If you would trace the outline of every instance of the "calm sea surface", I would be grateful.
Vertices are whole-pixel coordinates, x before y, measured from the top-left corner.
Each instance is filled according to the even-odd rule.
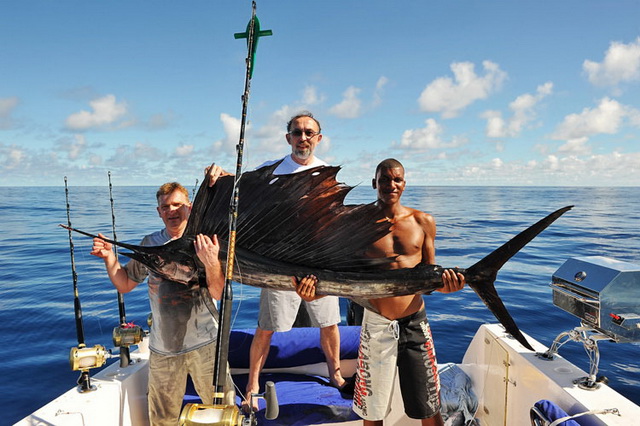
[[[535,239],[503,267],[495,285],[519,327],[548,346],[557,334],[579,325],[580,320],[552,305],[549,283],[554,271],[569,257],[599,255],[640,264],[640,188],[444,187],[411,187],[403,195],[404,204],[432,213],[438,221],[437,260],[440,265],[468,267],[517,233],[556,209],[568,205],[576,206]],[[0,188],[0,282],[2,294],[0,301],[0,358],[3,368],[0,383],[2,424],[12,424],[75,385],[79,373],[70,371],[68,360],[69,349],[77,344],[73,307],[73,287],[67,231],[56,225],[67,222],[64,187]],[[104,271],[102,261],[90,255],[91,239],[74,234],[75,258],[87,345],[112,346],[111,331],[118,323],[117,296]],[[440,362],[461,362],[466,347],[480,324],[496,321],[471,289],[446,296],[438,293],[425,297]],[[113,189],[118,240],[137,244],[144,235],[161,228],[162,224],[155,210],[154,187],[123,187]],[[601,342],[600,373],[609,377],[609,385],[640,405],[640,345]],[[107,187],[74,187],[71,181],[70,192],[72,226],[91,232],[111,233],[111,211]],[[234,291],[234,328],[255,327],[259,290],[236,284]],[[127,319],[145,327],[149,310],[146,286],[142,286],[125,296]],[[589,369],[586,354],[578,343],[567,343],[559,353],[584,369]],[[371,202],[376,194],[365,188],[356,188],[348,199],[349,204]]]

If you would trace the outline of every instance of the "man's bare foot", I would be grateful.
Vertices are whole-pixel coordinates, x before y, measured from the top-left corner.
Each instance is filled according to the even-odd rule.
[[[340,389],[346,384],[346,380],[341,376],[338,378],[330,378],[330,385],[336,388]]]
[[[256,398],[251,398],[251,393],[255,394],[259,393],[259,389],[247,389],[245,395],[245,400],[243,400],[241,409],[246,413],[250,413],[250,405],[253,412],[257,412],[259,409],[258,403],[258,399]],[[253,404],[251,407],[251,404],[250,400],[252,399]]]
[[[353,397],[355,380],[355,373],[354,376],[350,378],[346,379],[340,377],[342,384],[338,386],[339,385],[335,384],[339,382],[330,379],[330,384],[335,387],[339,390],[343,397],[351,398]]]

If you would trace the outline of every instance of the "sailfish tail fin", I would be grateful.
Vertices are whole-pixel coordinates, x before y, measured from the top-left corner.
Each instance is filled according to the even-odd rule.
[[[528,342],[505,307],[496,290],[494,284],[499,269],[514,255],[541,232],[562,215],[574,206],[567,206],[552,213],[523,231],[465,271],[465,278],[468,284],[475,292],[510,334],[519,342],[528,349],[533,350],[532,346]]]

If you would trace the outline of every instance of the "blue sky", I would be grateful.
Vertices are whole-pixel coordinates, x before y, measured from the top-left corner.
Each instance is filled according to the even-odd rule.
[[[321,122],[324,136],[316,154],[330,163],[344,166],[338,177],[349,184],[369,183],[377,162],[392,156],[406,164],[408,185],[569,185],[592,186],[640,185],[640,1],[547,0],[527,1],[317,1],[258,0],[258,13],[263,29],[271,29],[275,35],[260,40],[251,90],[244,162],[247,169],[290,152],[284,137],[286,119],[301,110],[311,110]],[[110,170],[115,185],[155,185],[174,179],[191,186],[211,161],[234,171],[244,82],[245,41],[233,39],[233,33],[244,31],[251,13],[250,0],[135,1],[3,0],[0,4],[0,185],[62,185],[66,175],[71,185],[105,185]]]

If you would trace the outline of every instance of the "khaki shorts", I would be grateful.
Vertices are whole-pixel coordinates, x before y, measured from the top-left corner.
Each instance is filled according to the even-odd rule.
[[[191,376],[195,388],[203,403],[210,406],[213,402],[213,366],[215,355],[215,341],[204,346],[180,355],[164,355],[153,352],[150,353],[149,366],[148,400],[150,421],[152,425],[171,426],[177,425],[181,411],[186,386],[187,374]],[[235,404],[235,399],[234,387],[230,374],[225,389],[225,404]]]
[[[323,328],[340,323],[341,319],[340,315],[339,300],[337,296],[327,296],[311,302],[305,302],[299,297],[295,291],[279,290],[269,290],[263,289],[261,292],[259,314],[258,327],[264,330],[278,332],[289,331],[292,327],[294,323],[301,303],[305,303],[313,327]]]

